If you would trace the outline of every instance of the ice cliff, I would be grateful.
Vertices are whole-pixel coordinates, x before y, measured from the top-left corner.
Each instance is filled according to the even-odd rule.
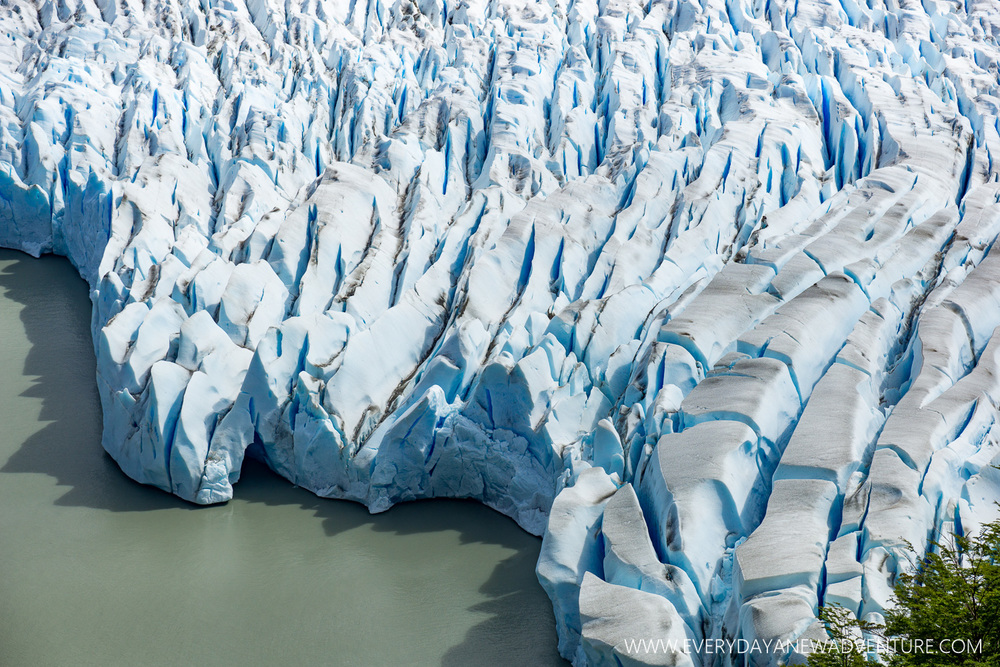
[[[0,0],[0,245],[67,256],[90,283],[105,447],[129,476],[200,504],[229,500],[247,452],[318,495],[356,500],[379,512],[400,501],[431,497],[477,498],[544,538],[538,574],[554,603],[562,653],[579,664],[769,665],[802,659],[796,652],[630,652],[626,642],[639,639],[785,641],[820,636],[816,606],[833,601],[876,620],[887,606],[893,575],[911,565],[906,548],[996,517],[1000,455],[1000,181],[1000,9],[994,0],[547,0],[44,0]]]

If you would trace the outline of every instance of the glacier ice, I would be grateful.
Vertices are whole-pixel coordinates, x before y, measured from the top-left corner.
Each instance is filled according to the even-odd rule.
[[[854,1],[732,0],[200,0],[2,0],[0,18],[0,246],[66,255],[90,284],[105,446],[128,476],[200,504],[229,500],[247,454],[320,496],[353,499],[378,512],[402,501],[433,497],[477,498],[544,538],[538,576],[554,602],[562,654],[580,664],[773,665],[802,655],[633,651],[635,641],[792,640],[818,636],[817,605],[836,600],[863,618],[879,618],[889,603],[892,578],[910,565],[908,547],[995,519],[1000,457],[1000,249],[1000,14],[992,0]]]

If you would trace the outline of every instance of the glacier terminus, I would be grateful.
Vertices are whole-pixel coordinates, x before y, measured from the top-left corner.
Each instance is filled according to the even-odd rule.
[[[403,501],[435,497],[476,498],[544,538],[537,573],[555,608],[560,653],[578,665],[767,666],[804,661],[795,641],[824,637],[818,606],[834,602],[877,622],[891,603],[892,581],[930,541],[993,521],[1000,488],[1000,167],[1000,3],[986,0],[0,0],[0,246],[67,256],[90,286],[105,448],[128,476],[201,505],[230,500],[246,455],[320,496],[355,500],[377,513]],[[751,654],[629,650],[638,639],[668,639],[678,646],[742,639],[786,648]]]

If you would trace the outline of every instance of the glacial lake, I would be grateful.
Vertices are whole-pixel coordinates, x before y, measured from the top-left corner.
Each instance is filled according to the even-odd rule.
[[[100,446],[101,421],[91,334],[88,289],[66,259],[36,258],[0,249],[0,663],[5,667],[64,665],[559,665],[552,609],[533,572],[541,543],[502,515],[472,502],[438,501],[402,505],[373,517],[361,505],[317,498],[251,461],[246,465],[233,502],[202,509],[127,479]]]

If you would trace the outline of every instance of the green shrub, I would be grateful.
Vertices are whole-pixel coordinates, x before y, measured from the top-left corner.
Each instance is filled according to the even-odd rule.
[[[820,608],[819,617],[826,627],[830,640],[826,650],[811,654],[807,663],[811,667],[855,667],[872,664],[856,641],[863,636],[873,637],[896,652],[881,656],[893,667],[946,667],[953,664],[968,667],[1000,667],[1000,520],[986,525],[976,537],[955,536],[950,544],[934,543],[914,572],[898,575],[894,590],[895,605],[886,614],[886,625],[878,626],[860,621],[848,610],[838,605],[830,605]]]

